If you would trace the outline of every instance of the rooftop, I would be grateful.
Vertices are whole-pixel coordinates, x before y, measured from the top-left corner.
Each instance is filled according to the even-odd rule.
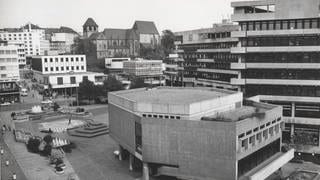
[[[215,115],[211,116],[203,117],[202,120],[207,121],[218,121],[231,122],[240,121],[248,118],[257,117],[264,117],[266,111],[267,111],[275,107],[274,105],[265,104],[261,103],[258,103],[250,101],[245,101],[248,102],[244,104],[247,104],[243,106],[229,111],[219,113]]]
[[[98,26],[94,20],[92,19],[94,18],[88,18],[84,24],[83,27],[89,26],[93,26],[98,27]]]
[[[159,87],[150,89],[146,89],[146,88],[130,90],[114,92],[114,94],[119,95],[127,99],[141,103],[143,102],[147,103],[156,104],[190,104],[196,102],[204,101],[214,99],[232,94],[237,93],[237,92],[211,88],[190,88],[166,87],[162,86],[164,87]]]

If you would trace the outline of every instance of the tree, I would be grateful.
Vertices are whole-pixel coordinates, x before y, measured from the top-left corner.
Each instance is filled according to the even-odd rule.
[[[99,88],[98,87],[94,85],[95,84],[87,79],[85,79],[79,84],[78,93],[79,99],[88,99],[90,101],[96,98],[99,94],[97,93]]]
[[[157,45],[153,47],[149,47],[141,46],[140,51],[140,56],[145,59],[164,59],[165,57],[165,56],[162,46]]]
[[[133,78],[131,81],[130,89],[142,88],[147,86],[145,82],[144,83],[144,79],[140,78]]]
[[[163,49],[164,53],[166,57],[171,53],[172,53],[175,47],[174,43],[175,39],[175,37],[174,33],[170,30],[165,30],[161,33],[163,33],[161,40],[161,45]]]
[[[104,92],[106,92],[106,93],[110,91],[110,92],[112,91],[116,91],[123,90],[123,83],[122,85],[121,81],[117,80],[115,76],[109,75],[107,79],[104,81],[103,86]]]

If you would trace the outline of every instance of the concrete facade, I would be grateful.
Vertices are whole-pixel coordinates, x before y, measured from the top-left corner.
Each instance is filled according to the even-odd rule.
[[[143,163],[144,179],[148,179],[149,174],[175,176],[182,179],[190,179],[195,178],[203,180],[215,179],[220,180],[227,180],[243,178],[260,177],[265,178],[276,170],[271,169],[266,172],[260,167],[252,164],[250,159],[261,156],[259,164],[263,162],[268,165],[276,160],[281,161],[280,165],[289,161],[293,156],[293,151],[284,154],[280,152],[281,140],[281,130],[283,123],[281,114],[282,107],[250,101],[242,103],[242,93],[210,88],[179,88],[159,87],[151,90],[141,89],[129,90],[109,93],[109,109],[110,135],[120,146],[123,150],[128,152]],[[273,167],[281,168],[277,165]]]
[[[317,99],[320,95],[319,73],[319,49],[320,45],[318,40],[320,25],[319,11],[320,0],[308,0],[304,1],[294,0],[263,0],[259,1],[248,1],[232,2],[231,6],[235,9],[231,20],[239,23],[239,30],[231,33],[231,37],[240,39],[237,47],[231,48],[231,53],[238,56],[238,62],[231,64],[231,69],[239,72],[238,77],[231,79],[231,84],[235,85],[239,85],[246,96],[251,96],[260,95],[261,101],[275,104],[283,106],[283,114],[287,123],[284,132],[284,141],[287,143],[301,144],[309,148],[298,149],[298,151],[313,153],[315,148],[320,152],[319,128],[317,124],[314,120],[320,118],[320,105]]]

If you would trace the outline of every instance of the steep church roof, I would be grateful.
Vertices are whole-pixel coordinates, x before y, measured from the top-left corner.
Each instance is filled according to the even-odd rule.
[[[96,33],[92,33],[89,37],[88,39],[93,40],[102,39],[106,39],[105,35],[104,34],[99,32],[94,32]]]
[[[90,26],[94,26],[98,27],[98,26],[95,21],[91,18],[88,18],[84,24],[83,27]]]
[[[135,21],[134,26],[133,24],[133,29],[134,29],[140,33],[141,34],[159,34],[158,30],[157,29],[154,22],[150,21]]]

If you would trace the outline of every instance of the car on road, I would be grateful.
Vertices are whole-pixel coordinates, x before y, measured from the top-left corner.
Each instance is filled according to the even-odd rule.
[[[7,106],[11,104],[10,102],[5,102],[1,104],[0,105],[3,106]]]

